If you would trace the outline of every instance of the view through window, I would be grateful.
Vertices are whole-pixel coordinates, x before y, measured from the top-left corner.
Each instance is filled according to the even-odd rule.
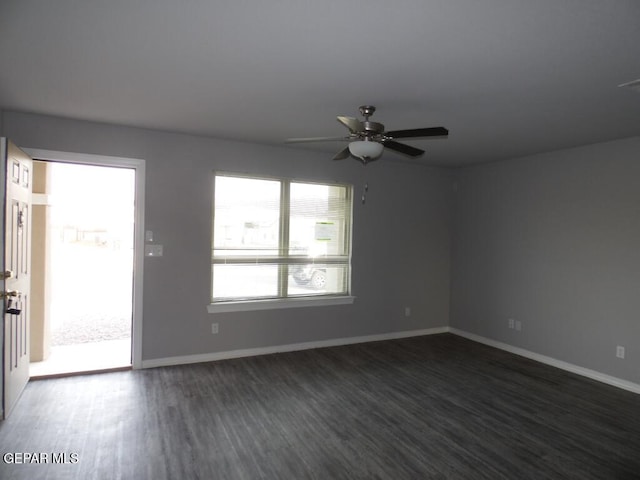
[[[345,295],[349,294],[351,219],[351,187],[345,185],[312,183],[279,179],[268,179],[216,174],[214,184],[214,222],[212,264],[212,298],[214,302],[240,300],[332,295]]]

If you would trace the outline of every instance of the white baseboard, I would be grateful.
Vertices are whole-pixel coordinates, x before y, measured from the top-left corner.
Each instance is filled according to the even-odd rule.
[[[296,351],[345,345],[412,337],[445,333],[449,332],[449,327],[438,327],[434,328],[371,335],[326,340],[267,347],[263,347],[201,354],[161,358],[146,360],[142,360],[142,368],[149,368],[207,362],[228,359],[261,355]]]
[[[613,386],[638,394],[640,394],[640,384],[631,382],[596,371],[585,368],[517,347],[454,328],[447,328],[450,333],[493,347],[521,356],[567,371]]]
[[[329,347],[388,340],[445,333],[450,333],[496,348],[601,382],[616,387],[635,393],[640,395],[640,384],[634,383],[546,356],[504,343],[451,327],[438,327],[432,328],[372,335],[334,339],[266,347],[262,347],[210,353],[142,360],[142,368],[150,368],[208,362],[229,359]]]

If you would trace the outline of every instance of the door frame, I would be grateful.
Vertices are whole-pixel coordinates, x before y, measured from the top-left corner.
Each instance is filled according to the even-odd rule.
[[[142,339],[143,295],[144,240],[145,160],[132,158],[97,155],[28,148],[21,149],[35,160],[52,161],[84,165],[127,168],[133,169],[135,173],[134,223],[133,281],[132,304],[132,368],[137,369],[142,368]]]

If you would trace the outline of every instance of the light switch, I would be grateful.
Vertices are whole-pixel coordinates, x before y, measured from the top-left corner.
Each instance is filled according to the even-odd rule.
[[[153,231],[149,230],[146,230],[145,233],[145,241],[148,242],[153,242]]]
[[[162,245],[154,244],[146,244],[145,247],[145,256],[152,257],[159,257],[163,256],[163,247]]]

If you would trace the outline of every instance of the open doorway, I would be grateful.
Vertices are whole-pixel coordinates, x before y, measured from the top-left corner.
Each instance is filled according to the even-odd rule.
[[[37,160],[34,164],[34,187],[32,259],[34,297],[41,299],[31,307],[31,357],[30,378],[131,367],[132,363],[132,333],[136,170],[131,168]]]

